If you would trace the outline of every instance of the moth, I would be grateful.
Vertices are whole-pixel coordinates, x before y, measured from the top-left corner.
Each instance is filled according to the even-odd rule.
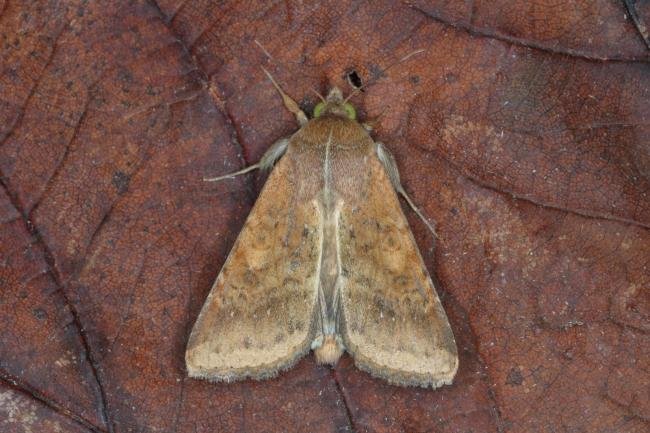
[[[345,350],[351,355],[359,368],[392,384],[435,388],[452,382],[458,367],[457,348],[447,317],[417,247],[398,199],[398,193],[433,231],[430,225],[402,187],[395,160],[382,143],[372,140],[369,128],[357,121],[354,108],[335,86],[316,107],[311,120],[264,70],[282,97],[286,108],[296,116],[300,129],[292,135],[273,144],[258,163],[228,175],[204,180],[219,181],[257,169],[273,168],[204,304],[189,338],[185,357],[188,376],[216,381],[271,378],[292,366],[312,348],[318,363],[335,365]]]

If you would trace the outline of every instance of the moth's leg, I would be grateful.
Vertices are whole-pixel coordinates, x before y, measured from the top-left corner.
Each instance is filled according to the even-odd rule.
[[[399,172],[394,158],[390,152],[385,147],[381,142],[375,142],[378,157],[385,169],[395,190],[401,195],[402,195],[408,204],[412,209],[421,219],[436,238],[437,234],[433,226],[419,209],[413,202],[402,186],[400,180]]]
[[[282,138],[274,143],[264,154],[258,163],[244,168],[236,172],[212,178],[203,178],[204,181],[213,182],[222,180],[244,174],[256,169],[269,170],[274,164],[285,152],[289,143],[289,138]]]
[[[305,125],[308,121],[308,119],[304,112],[302,111],[297,103],[283,91],[279,85],[272,76],[266,69],[262,67],[263,70],[275,87],[280,94],[283,99],[284,104],[287,109],[296,116],[296,119],[301,126]]]

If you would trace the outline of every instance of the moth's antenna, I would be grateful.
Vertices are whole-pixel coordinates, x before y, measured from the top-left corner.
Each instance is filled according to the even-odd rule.
[[[286,109],[295,115],[297,120],[301,126],[305,125],[307,123],[308,119],[304,112],[300,108],[298,104],[289,96],[285,93],[269,72],[263,67],[261,68],[270,80],[282,98]]]
[[[327,102],[326,101],[326,100],[316,89],[312,88],[311,87],[312,92],[316,94],[323,103]]]
[[[258,45],[262,51],[269,59],[274,60],[272,56],[259,41],[255,39],[254,41],[256,45]]]
[[[282,98],[285,106],[289,111],[295,115],[297,120],[301,126],[307,123],[308,119],[304,112],[300,108],[298,104],[290,97],[284,92],[280,86],[269,72],[262,66],[261,68],[270,80]],[[271,55],[264,47],[260,42],[255,39],[254,41],[260,48],[264,53],[270,60],[275,61]],[[319,97],[324,101],[324,98],[314,90]]]
[[[349,99],[357,94],[362,90],[366,88],[368,85],[372,84],[382,77],[382,75],[394,66],[399,64],[407,60],[413,56],[417,54],[421,53],[425,51],[425,49],[421,49],[414,51],[405,56],[389,65],[378,73],[376,78],[365,83],[358,87],[344,99],[343,103],[348,103]]]
[[[268,59],[275,63],[275,59],[273,57],[269,52],[259,41],[255,39],[254,42],[262,51],[266,55]],[[279,86],[274,79],[266,69],[263,66],[262,68],[266,74],[271,80],[276,88],[282,93],[280,94],[284,93],[280,88],[279,90]],[[326,102],[325,97],[319,93],[316,89],[312,88],[312,92],[317,95],[322,102]]]

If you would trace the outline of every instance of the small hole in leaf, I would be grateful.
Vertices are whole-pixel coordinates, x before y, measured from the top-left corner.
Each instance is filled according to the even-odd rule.
[[[348,81],[351,86],[357,89],[361,87],[362,87],[363,83],[360,77],[356,71],[357,70],[352,70],[346,74],[346,77]]]

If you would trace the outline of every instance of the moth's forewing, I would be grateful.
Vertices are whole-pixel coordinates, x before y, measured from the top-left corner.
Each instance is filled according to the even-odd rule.
[[[222,381],[240,380],[249,377],[259,379],[274,376],[281,370],[289,367],[308,351],[313,335],[313,320],[316,301],[321,243],[320,221],[317,206],[313,201],[301,200],[295,180],[297,164],[288,153],[279,161],[269,177],[211,290],[191,333],[186,352],[186,364],[189,376]]]
[[[395,384],[405,385],[438,386],[451,383],[458,367],[457,349],[449,323],[413,238],[397,197],[384,168],[376,157],[367,158],[367,166],[355,174],[359,177],[356,188],[351,189],[344,202],[339,223],[339,241],[341,262],[345,277],[341,292],[343,312],[343,341],[358,366],[374,375]]]

